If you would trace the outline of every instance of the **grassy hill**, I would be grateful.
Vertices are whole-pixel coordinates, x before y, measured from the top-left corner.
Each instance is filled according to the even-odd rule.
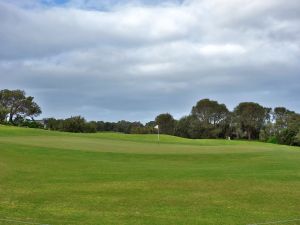
[[[218,140],[191,140],[169,136],[161,136],[161,143],[157,143],[156,135],[129,135],[114,133],[76,134],[0,126],[0,224],[22,224],[15,221],[55,225],[70,224],[94,224],[168,224],[239,225],[300,218],[300,148],[255,142]],[[287,224],[300,224],[300,221],[292,221]]]

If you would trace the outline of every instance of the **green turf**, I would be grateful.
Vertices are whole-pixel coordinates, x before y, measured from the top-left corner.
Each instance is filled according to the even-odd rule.
[[[56,225],[70,224],[75,225],[113,224],[120,225],[146,224],[153,225],[166,224],[241,225],[291,219],[300,219],[300,148],[255,142],[218,140],[191,140],[161,135],[161,143],[157,144],[156,135],[129,135],[113,133],[83,134],[75,134],[20,128],[0,126],[0,224],[23,224],[12,220],[36,223]],[[277,224],[300,225],[300,220]]]

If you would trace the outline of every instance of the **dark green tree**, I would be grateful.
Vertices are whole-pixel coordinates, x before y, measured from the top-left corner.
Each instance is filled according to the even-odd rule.
[[[166,134],[173,135],[175,130],[175,124],[176,122],[172,115],[168,113],[164,113],[157,116],[155,120],[156,124],[160,125],[159,126],[160,131],[162,134]]]
[[[261,129],[269,118],[270,118],[269,114],[270,110],[269,108],[265,108],[257,103],[249,102],[243,102],[238,105],[234,110],[234,119],[236,124],[236,128],[241,130],[247,134],[247,138],[250,140],[251,139],[255,137],[253,136],[258,136]]]
[[[295,137],[294,140],[294,145],[299,146],[300,146],[300,130]]]
[[[189,116],[185,116],[178,120],[178,122],[176,124],[175,131],[175,135],[181,137],[189,138],[191,137],[189,128],[190,130],[192,120],[192,116],[191,115]]]
[[[131,122],[123,120],[122,120],[116,123],[116,131],[119,132],[125,133],[129,134],[131,129],[131,124],[132,126]]]
[[[195,139],[203,138],[207,138],[206,134],[207,135],[208,134],[207,130],[199,120],[199,119],[194,116],[190,115],[192,116],[189,116],[189,122],[188,133],[190,138]]]
[[[191,115],[198,119],[199,120],[202,132],[201,137],[204,138],[213,138],[224,137],[225,135],[225,131],[228,120],[229,111],[225,105],[209,99],[203,99],[199,101],[198,101],[196,105],[192,108]]]
[[[6,89],[0,91],[0,106],[2,114],[7,113],[5,116],[6,118],[8,117],[9,122],[13,123],[13,120],[18,117],[24,117],[22,118],[28,117],[32,118],[37,116],[41,114],[41,110],[39,106],[34,102],[34,98],[31,96],[26,97],[26,93],[24,91],[20,90],[10,90]],[[4,116],[5,115],[0,116],[3,118]]]
[[[97,123],[94,121],[89,122],[85,123],[84,129],[84,133],[96,133],[97,131]]]
[[[79,133],[81,133],[85,132],[86,124],[86,122],[84,118],[80,116],[75,116],[64,120],[63,123],[63,131]]]
[[[156,122],[154,121],[150,121],[145,124],[145,128],[147,131],[147,133],[152,134],[157,132],[155,128],[154,127],[156,126]]]
[[[132,122],[130,128],[130,133],[133,134],[144,134],[148,133],[148,132],[145,126],[140,122]]]
[[[206,124],[210,124],[214,126],[216,126],[220,124],[225,122],[229,112],[225,104],[220,104],[216,101],[215,101],[208,99],[203,99],[199,101],[198,101],[196,105],[192,108],[192,115],[196,116],[199,120],[202,123]]]
[[[298,141],[297,140],[297,135],[299,134],[300,130],[300,114],[295,113],[291,113],[289,117],[287,123],[287,127],[279,132],[277,135],[280,144],[293,145],[297,145]]]

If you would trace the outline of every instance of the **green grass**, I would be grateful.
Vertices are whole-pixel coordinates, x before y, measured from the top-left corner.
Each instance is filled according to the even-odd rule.
[[[0,126],[0,223],[5,225],[22,223],[5,221],[1,219],[55,225],[72,224],[76,225],[115,224],[120,225],[147,224],[152,225],[167,224],[240,225],[300,218],[300,148],[255,142],[218,140],[191,140],[168,136],[161,136],[161,143],[157,144],[156,135],[129,135],[113,133],[83,134],[74,134],[31,129]],[[277,223],[291,225],[300,224],[300,220],[286,223]]]

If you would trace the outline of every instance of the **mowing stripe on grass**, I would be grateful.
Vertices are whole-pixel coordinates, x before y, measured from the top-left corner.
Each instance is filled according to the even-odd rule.
[[[259,223],[249,224],[246,225],[257,225],[272,224],[285,223],[289,222],[300,221],[300,219],[291,219],[289,220],[276,221],[270,222]]]
[[[49,224],[45,224],[30,222],[22,221],[10,219],[1,219],[0,217],[0,221],[12,222],[25,224],[40,225],[51,225]]]

